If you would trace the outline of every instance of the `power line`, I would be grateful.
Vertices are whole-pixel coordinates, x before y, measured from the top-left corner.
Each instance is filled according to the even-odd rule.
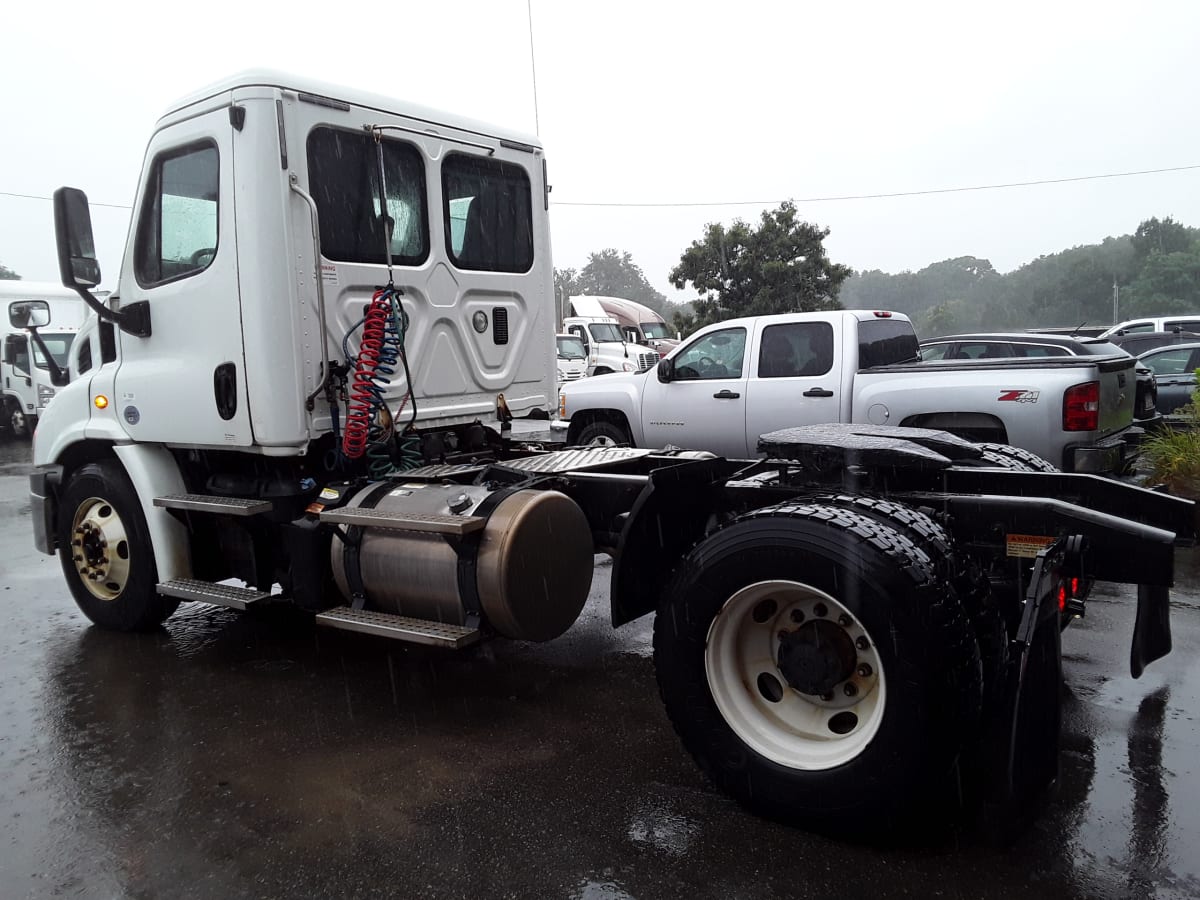
[[[921,190],[798,198],[792,202],[808,203],[891,198],[932,195],[1047,185],[1186,171],[1200,169],[1200,164],[1182,166],[1028,181]],[[652,208],[719,207],[776,205],[784,201],[776,199],[770,200],[719,201],[707,202],[591,202],[551,201],[554,206]]]
[[[532,10],[531,6],[532,0],[527,0],[527,18],[529,30],[530,46],[530,59],[532,79],[532,85],[533,101],[535,116],[535,135],[540,136],[540,127],[538,107],[536,69],[534,46],[534,36],[532,20]]]
[[[0,191],[0,196],[5,196],[17,198],[48,201],[52,201],[52,197],[37,195],[4,191]],[[89,206],[94,206],[111,208],[129,210],[133,208],[129,205],[126,205],[89,201]]]

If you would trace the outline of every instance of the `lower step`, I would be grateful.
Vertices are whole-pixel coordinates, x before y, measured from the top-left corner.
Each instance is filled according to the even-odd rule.
[[[477,642],[481,635],[479,629],[375,611],[357,610],[343,606],[316,615],[315,620],[319,625],[380,636],[420,644],[457,649]]]
[[[193,579],[179,579],[158,584],[157,591],[160,595],[179,598],[183,600],[202,602],[244,611],[249,605],[271,597],[270,593],[255,589],[207,582]]]

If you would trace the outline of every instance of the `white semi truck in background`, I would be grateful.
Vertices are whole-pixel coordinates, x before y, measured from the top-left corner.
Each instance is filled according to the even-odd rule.
[[[588,375],[602,375],[617,372],[645,372],[658,363],[659,353],[628,339],[617,318],[609,314],[602,304],[607,298],[585,295],[576,295],[568,299],[568,314],[563,321],[563,330],[578,337],[583,343],[588,354]]]
[[[59,284],[32,282],[21,280],[0,280],[0,339],[2,346],[0,357],[0,425],[16,437],[30,437],[46,407],[60,386],[68,382],[65,374],[56,377],[56,371],[67,369],[69,352],[87,310],[77,293]],[[52,313],[53,325],[48,331],[30,330],[21,313],[27,301],[44,300]]]
[[[30,511],[37,548],[57,556],[75,602],[94,623],[117,630],[156,629],[183,603],[297,607],[323,626],[453,650],[487,639],[549,640],[570,629],[588,597],[596,552],[612,555],[610,602],[615,627],[654,613],[654,665],[667,712],[686,747],[716,784],[756,812],[839,833],[884,832],[947,802],[1006,813],[1040,792],[1057,770],[1062,625],[1083,613],[1092,578],[1139,584],[1131,661],[1133,674],[1170,650],[1169,597],[1175,545],[1196,539],[1192,503],[1092,476],[993,468],[977,446],[941,432],[856,425],[784,430],[761,437],[764,460],[739,460],[671,448],[559,448],[506,441],[503,426],[512,415],[546,406],[555,389],[554,311],[545,156],[536,138],[390,99],[269,72],[250,72],[197,92],[174,105],[156,125],[145,157],[117,291],[102,302],[88,290],[101,282],[85,195],[67,187],[54,194],[61,278],[93,311],[69,358],[70,380],[46,409],[35,435]],[[25,324],[52,325],[51,305],[32,301],[19,312]]]

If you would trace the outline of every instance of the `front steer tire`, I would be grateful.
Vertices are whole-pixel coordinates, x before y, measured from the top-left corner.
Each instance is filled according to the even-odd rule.
[[[956,766],[977,736],[982,698],[980,654],[970,623],[952,586],[937,577],[929,556],[895,528],[858,512],[817,504],[790,503],[753,512],[706,539],[685,558],[664,595],[653,626],[656,675],[667,712],[684,745],[715,784],[757,814],[818,831],[861,838],[894,837],[897,825],[935,813],[943,800],[955,799]],[[764,585],[781,596],[783,625],[761,644],[753,628],[775,629],[771,610],[761,617],[763,599],[743,619],[753,647],[782,647],[790,618],[788,591],[798,597],[826,595],[834,601],[820,636],[839,639],[831,627],[841,614],[876,653],[882,697],[863,725],[875,729],[867,741],[855,743],[855,728],[846,735],[813,733],[791,739],[787,726],[753,731],[757,708],[769,710],[757,719],[770,723],[771,705],[816,706],[845,703],[840,689],[829,698],[798,690],[781,666],[781,655],[748,651],[749,669],[739,678],[725,678],[717,701],[709,674],[722,668],[717,639],[730,626],[718,622],[748,590],[753,601]],[[741,698],[748,716],[729,704],[730,695]],[[862,650],[853,665],[862,667]],[[734,711],[727,717],[718,704]]]
[[[69,475],[59,502],[58,541],[60,562],[71,593],[82,612],[97,626],[122,631],[142,631],[155,629],[178,608],[178,600],[157,595],[157,571],[146,521],[136,493],[119,461],[111,459],[85,464]]]

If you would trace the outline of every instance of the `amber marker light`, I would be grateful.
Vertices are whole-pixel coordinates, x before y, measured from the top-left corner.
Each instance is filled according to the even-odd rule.
[[[94,404],[97,409],[105,409],[108,405],[109,402],[107,397],[103,394],[99,394],[94,397]]]

